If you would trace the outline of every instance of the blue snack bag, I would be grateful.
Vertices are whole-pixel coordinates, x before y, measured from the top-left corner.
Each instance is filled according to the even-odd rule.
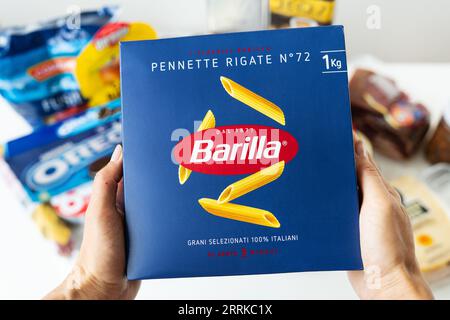
[[[116,7],[105,7],[95,11],[81,12],[77,17],[68,16],[31,26],[15,27],[0,29],[0,93],[15,109],[31,126],[36,127],[57,120],[61,120],[82,110],[86,107],[86,102],[80,93],[78,84],[73,74],[76,64],[76,57],[99,29],[113,18],[116,11]]]

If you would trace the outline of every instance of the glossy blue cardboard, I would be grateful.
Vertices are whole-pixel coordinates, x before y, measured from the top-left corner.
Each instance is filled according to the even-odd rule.
[[[306,271],[361,269],[358,217],[358,205],[343,27],[339,26],[250,32],[121,43],[121,69],[125,202],[128,256],[127,275],[130,279],[253,274]],[[287,163],[282,176],[270,184],[236,199],[236,203],[265,209],[275,214],[282,226],[277,229],[222,218],[208,214],[197,204],[200,197],[217,198],[226,186],[244,176],[201,174],[193,171],[187,183],[181,186],[178,179],[178,164],[172,161],[172,150],[181,138],[196,130],[195,121],[201,121],[207,110],[213,110],[217,126],[245,124],[258,124],[282,129],[294,136],[300,148],[294,159]],[[285,114],[286,126],[281,125],[228,95],[218,79],[225,76],[251,89],[280,106]],[[168,70],[169,62],[187,61],[194,60],[192,69]],[[217,65],[206,67],[204,61],[196,65],[196,59],[217,58]],[[226,64],[226,58],[237,58],[238,65]],[[249,64],[252,55],[257,64]],[[264,59],[271,54],[271,64]],[[245,56],[246,65],[238,61]],[[160,67],[165,60],[165,68]]]

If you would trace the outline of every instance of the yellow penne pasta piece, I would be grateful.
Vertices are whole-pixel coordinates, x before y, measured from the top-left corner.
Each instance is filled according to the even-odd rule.
[[[205,211],[211,214],[224,218],[270,227],[275,228],[279,228],[280,224],[276,217],[272,213],[268,211],[252,207],[241,205],[229,203],[220,204],[217,200],[205,198],[201,198],[203,199],[199,199],[199,203]]]
[[[205,116],[197,130],[197,132],[212,128],[216,127],[215,126],[215,117],[211,110],[208,110],[208,111]]]
[[[282,174],[285,166],[285,162],[281,161],[269,167],[255,173],[247,177],[233,183],[226,187],[220,195],[217,203],[226,203],[243,195],[253,191],[279,178]]]
[[[285,117],[282,109],[270,101],[253,92],[239,84],[228,78],[221,76],[220,80],[224,88],[230,96],[245,104],[261,113],[283,125],[285,125]]]
[[[214,115],[211,110],[208,110],[202,122],[197,130],[197,132],[216,127],[215,126],[215,119]],[[186,168],[181,165],[180,164],[178,172],[179,182],[182,185],[187,181],[191,173],[191,170]]]
[[[179,177],[179,181],[182,186],[188,179],[191,173],[191,170],[184,167],[185,166],[179,165],[178,175]]]

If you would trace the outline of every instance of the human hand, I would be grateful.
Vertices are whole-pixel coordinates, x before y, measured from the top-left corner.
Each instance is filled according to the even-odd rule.
[[[109,163],[100,171],[96,175],[94,182],[93,193],[86,213],[83,240],[78,258],[72,271],[60,286],[47,295],[45,299],[132,299],[136,297],[140,285],[140,281],[128,281],[125,276],[125,252],[123,194],[122,148],[118,144]]]
[[[359,185],[362,192],[362,204],[360,212],[360,240],[364,271],[352,271],[348,273],[349,279],[358,296],[362,299],[432,299],[433,296],[420,271],[416,260],[412,228],[406,212],[401,203],[400,197],[397,191],[385,181],[370,155],[367,154],[361,141],[356,138],[355,153]]]

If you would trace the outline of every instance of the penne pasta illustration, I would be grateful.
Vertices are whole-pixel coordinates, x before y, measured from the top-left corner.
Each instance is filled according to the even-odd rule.
[[[221,76],[220,80],[224,88],[229,95],[241,102],[261,113],[283,125],[285,125],[285,117],[282,109],[270,101],[257,94],[228,78]]]
[[[187,181],[191,173],[191,170],[184,167],[185,166],[179,165],[178,175],[179,177],[179,183],[182,185]]]
[[[218,199],[218,203],[222,204],[233,200],[257,189],[263,186],[272,182],[280,177],[284,170],[285,164],[284,160],[257,172],[240,180],[233,183],[226,187],[220,195]]]
[[[213,199],[204,198],[197,200],[203,209],[209,213],[220,217],[239,221],[249,223],[275,228],[279,228],[280,224],[276,217],[270,212],[265,210],[247,206],[237,204],[229,203],[220,204],[217,200]]]
[[[214,128],[216,124],[215,121],[215,117],[212,111],[210,110],[209,109],[197,130],[197,132],[212,128]]]
[[[214,115],[211,110],[208,110],[202,122],[197,130],[197,132],[216,127],[215,126],[215,119]],[[179,179],[179,183],[182,185],[187,181],[191,173],[191,170],[184,167],[185,166],[179,165],[178,175]]]

